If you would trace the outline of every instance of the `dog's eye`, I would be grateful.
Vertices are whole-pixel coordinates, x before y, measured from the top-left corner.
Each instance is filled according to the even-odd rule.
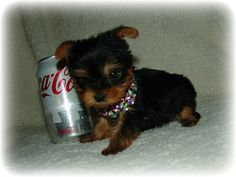
[[[113,80],[117,80],[121,79],[122,75],[122,72],[120,71],[114,71],[116,72],[111,72],[109,76],[109,79]]]

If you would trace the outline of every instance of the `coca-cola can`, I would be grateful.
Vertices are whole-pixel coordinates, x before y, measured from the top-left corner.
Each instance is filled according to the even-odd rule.
[[[37,78],[40,90],[40,94],[44,110],[47,129],[52,142],[55,143],[59,143],[78,140],[80,136],[91,132],[91,125],[89,117],[86,110],[81,103],[75,88],[74,87],[73,81],[69,74],[67,67],[60,70],[57,69],[57,62],[54,56],[50,56],[39,61],[38,66],[37,74]]]

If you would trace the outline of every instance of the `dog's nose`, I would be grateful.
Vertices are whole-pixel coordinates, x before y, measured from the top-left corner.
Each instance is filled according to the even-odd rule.
[[[101,94],[98,94],[94,96],[94,97],[97,102],[101,102],[105,100],[105,95]]]

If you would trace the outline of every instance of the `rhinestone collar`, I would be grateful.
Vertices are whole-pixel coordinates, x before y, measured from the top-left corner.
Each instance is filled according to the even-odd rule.
[[[126,111],[125,112],[129,110],[129,106],[134,105],[137,93],[137,85],[135,79],[133,78],[132,82],[129,87],[124,98],[122,98],[120,102],[112,107],[110,110],[103,113],[101,114],[105,117],[109,118],[111,120],[116,120],[119,116],[119,115],[122,111]]]

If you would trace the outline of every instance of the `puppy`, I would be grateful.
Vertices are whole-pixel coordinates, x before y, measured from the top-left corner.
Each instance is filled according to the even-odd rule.
[[[164,71],[149,69],[145,69],[135,70],[133,64],[133,57],[125,38],[136,38],[139,34],[136,28],[121,26],[116,28],[89,38],[84,40],[70,41],[65,41],[56,49],[55,56],[59,61],[58,68],[68,67],[70,74],[74,81],[81,100],[89,110],[92,117],[93,130],[91,134],[80,137],[80,142],[90,142],[109,138],[110,142],[107,148],[102,151],[103,155],[115,154],[122,151],[131,145],[133,141],[137,138],[142,131],[162,126],[164,124],[176,120],[184,126],[189,127],[196,125],[201,115],[195,110],[196,106],[196,92],[192,84],[186,77],[176,74],[170,74]]]

